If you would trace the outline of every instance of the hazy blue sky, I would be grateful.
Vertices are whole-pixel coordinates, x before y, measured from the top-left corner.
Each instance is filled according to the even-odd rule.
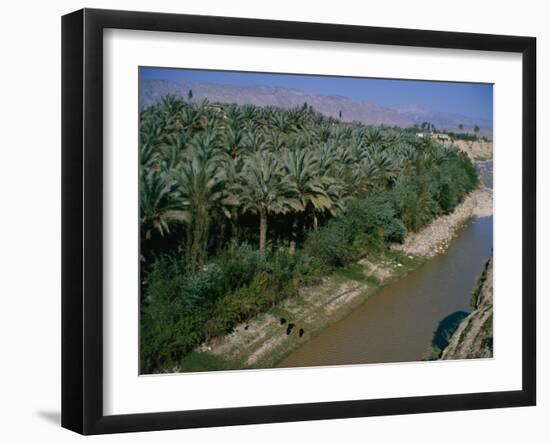
[[[260,85],[299,89],[321,95],[336,95],[349,97],[355,100],[364,100],[388,107],[416,106],[436,111],[460,114],[475,118],[492,119],[493,107],[493,96],[492,85],[487,84],[441,82],[405,80],[395,80],[302,75],[270,74],[161,68],[141,68],[140,72],[143,78],[160,79],[191,83],[214,83],[244,86],[253,86]]]

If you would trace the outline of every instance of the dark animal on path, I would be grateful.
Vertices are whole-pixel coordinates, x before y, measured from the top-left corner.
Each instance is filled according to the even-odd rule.
[[[286,323],[287,320],[285,318],[281,318],[280,320],[280,324],[282,325]]]
[[[299,333],[299,337],[301,338],[303,336],[304,332],[305,332],[303,328],[300,328]]]
[[[287,327],[286,334],[289,335],[294,327],[295,327],[295,324],[291,323],[289,323]]]
[[[244,330],[248,330],[249,326],[247,324],[244,328]]]

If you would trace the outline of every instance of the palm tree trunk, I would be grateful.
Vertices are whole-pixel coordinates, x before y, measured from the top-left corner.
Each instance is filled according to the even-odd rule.
[[[188,262],[192,261],[191,260],[191,255],[192,237],[192,233],[191,224],[187,222],[186,229],[185,252],[185,257]]]
[[[236,243],[238,243],[239,237],[238,215],[238,213],[237,209],[233,208],[232,210],[231,208],[231,234],[232,240]]]
[[[313,226],[314,230],[317,230],[318,228],[318,217],[316,212],[314,212],[313,219]]]
[[[260,223],[259,227],[260,239],[260,252],[264,254],[266,244],[267,226],[267,215],[265,211],[261,211],[260,214]]]
[[[200,265],[199,261],[200,261],[201,236],[201,228],[200,221],[197,216],[195,219],[195,224],[193,230],[191,245],[191,261],[193,265]]]
[[[208,210],[204,212],[203,226],[201,234],[202,235],[200,248],[200,258],[199,260],[201,265],[205,263],[207,259],[207,255],[209,234],[209,230],[210,220]]]
[[[297,217],[296,215],[292,217],[291,237],[289,251],[290,255],[295,255],[296,250],[297,236],[297,226],[298,224]]]
[[[191,257],[192,264],[199,266],[203,265],[206,257],[206,251],[208,240],[208,209],[204,208],[198,208],[194,221],[194,226],[192,234]]]

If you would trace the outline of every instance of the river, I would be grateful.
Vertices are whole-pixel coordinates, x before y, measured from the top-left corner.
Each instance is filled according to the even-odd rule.
[[[483,264],[492,254],[493,216],[475,219],[461,230],[451,244],[447,252],[428,261],[424,265],[398,281],[384,288],[343,319],[325,329],[318,335],[300,347],[281,362],[277,367],[293,367],[395,362],[420,361],[432,344],[440,344],[442,339],[441,331],[464,318],[471,309],[469,304],[471,292],[475,284],[476,277],[481,273]],[[492,162],[485,162],[478,166],[481,179],[486,186],[492,187]]]

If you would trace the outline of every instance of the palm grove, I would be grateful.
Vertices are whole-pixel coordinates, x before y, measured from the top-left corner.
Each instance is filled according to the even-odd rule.
[[[301,286],[311,285],[337,268],[344,267],[367,255],[376,256],[384,253],[391,242],[401,242],[408,231],[417,231],[438,215],[448,213],[478,184],[477,174],[470,160],[456,149],[439,145],[428,138],[417,137],[415,131],[342,122],[322,115],[307,105],[291,109],[196,102],[169,96],[156,105],[144,108],[140,113],[141,337],[141,373],[167,371],[178,367],[189,353],[203,341],[227,333],[238,323],[266,310],[287,297],[292,297]]]

